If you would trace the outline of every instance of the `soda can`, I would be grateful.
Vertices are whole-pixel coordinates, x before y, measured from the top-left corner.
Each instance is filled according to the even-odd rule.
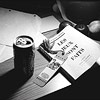
[[[34,71],[34,65],[35,51],[35,46],[34,41],[30,36],[22,35],[23,36],[18,36],[15,40],[13,44],[14,59],[14,66],[16,71],[17,69],[18,73],[19,74],[20,74],[28,78],[32,76]]]

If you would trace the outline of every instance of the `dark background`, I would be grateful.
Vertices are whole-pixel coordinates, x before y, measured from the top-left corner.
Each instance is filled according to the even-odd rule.
[[[74,84],[66,88],[60,90],[56,92],[50,94],[41,98],[40,100],[45,100],[52,99],[50,100],[54,99],[52,100],[58,99],[62,100],[67,99],[65,100],[70,99],[100,99],[100,93],[99,95],[100,91],[100,68],[96,63],[93,67],[86,72],[77,80],[76,80]],[[30,0],[32,1],[28,0],[19,0],[21,1],[15,0],[0,0],[0,7],[9,8],[7,9],[12,9],[25,12],[34,14],[34,13],[39,15],[40,16],[49,15],[53,12],[52,7],[55,2],[55,0]]]
[[[0,6],[3,7],[12,9],[21,11],[29,13],[35,13],[39,15],[48,14],[50,14],[52,11],[52,7],[56,0],[0,0]]]

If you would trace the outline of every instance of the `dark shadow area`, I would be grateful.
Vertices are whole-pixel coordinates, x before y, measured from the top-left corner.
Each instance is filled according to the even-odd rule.
[[[18,89],[24,84],[26,84],[24,83],[28,80],[26,79],[21,75],[14,69],[13,69],[11,70],[2,76],[0,76],[0,100],[8,100],[8,99],[13,93],[17,91],[17,89]]]
[[[50,14],[51,11],[52,13],[52,7],[56,0],[0,0],[0,7],[2,7],[6,8],[20,11],[33,14],[36,14],[40,16],[46,14]]]

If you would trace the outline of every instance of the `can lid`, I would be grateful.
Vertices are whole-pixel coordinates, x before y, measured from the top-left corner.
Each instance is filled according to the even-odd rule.
[[[33,40],[30,36],[22,35],[23,36],[19,36],[15,39],[14,43],[17,47],[24,48],[30,47],[30,46],[34,45],[34,41]]]

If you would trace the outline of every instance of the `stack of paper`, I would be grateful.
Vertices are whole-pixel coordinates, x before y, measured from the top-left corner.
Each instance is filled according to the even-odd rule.
[[[34,14],[30,14],[26,13],[13,10],[6,9],[4,8],[0,8],[0,45],[5,45],[10,47],[5,47],[1,46],[0,55],[0,62],[2,62],[13,56],[12,47],[14,39],[16,39],[17,36],[23,35],[27,35],[32,37],[35,43],[35,47],[38,47],[43,41],[46,37],[42,34],[40,33],[51,30],[52,29],[58,28],[59,24],[59,22],[52,16],[47,17],[42,19],[38,15]],[[9,55],[8,53],[9,51]]]

